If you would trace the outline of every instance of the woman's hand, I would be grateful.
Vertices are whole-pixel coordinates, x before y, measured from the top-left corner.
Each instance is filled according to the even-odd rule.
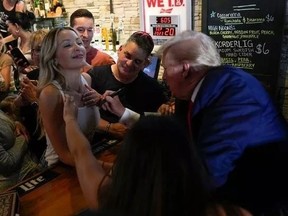
[[[100,94],[95,90],[89,86],[87,85],[85,85],[85,87],[87,90],[82,96],[82,102],[83,102],[85,106],[93,106],[98,105],[99,101],[101,101],[102,97],[102,95]]]
[[[32,103],[37,101],[37,81],[33,81],[26,77],[23,77],[22,81],[21,82],[21,91],[20,89],[21,95],[27,102]]]

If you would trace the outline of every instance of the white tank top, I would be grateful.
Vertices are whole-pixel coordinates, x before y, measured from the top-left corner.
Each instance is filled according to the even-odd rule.
[[[90,141],[92,141],[93,136],[96,130],[100,117],[99,110],[97,106],[89,107],[83,106],[85,107],[78,107],[78,112],[77,121],[82,131],[88,139]],[[47,147],[45,153],[45,159],[47,162],[49,167],[50,166],[54,164],[59,161],[59,158],[53,147],[49,138],[47,134],[46,135],[47,143]],[[60,92],[64,100],[64,94],[61,87],[57,81],[53,81],[52,84],[59,89]],[[88,83],[87,82],[83,76],[81,76],[81,80],[83,85]]]

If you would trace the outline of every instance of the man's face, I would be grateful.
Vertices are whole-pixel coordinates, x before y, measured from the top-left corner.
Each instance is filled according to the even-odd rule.
[[[164,69],[163,79],[166,80],[167,84],[168,84],[169,88],[174,96],[178,98],[182,98],[183,96],[183,91],[185,84],[184,85],[184,80],[182,74],[183,69],[182,64],[180,64],[176,61],[174,59],[174,53],[169,50],[168,51],[168,52],[163,55],[162,61],[162,65]]]
[[[94,32],[94,23],[93,19],[85,17],[79,17],[74,19],[74,26],[72,26],[78,33],[84,44],[84,46],[87,50],[90,46],[90,44],[92,40]]]
[[[118,57],[117,64],[119,72],[119,75],[127,80],[128,79],[134,80],[138,75],[139,72],[144,69],[144,68],[147,64],[147,55],[143,49],[139,47],[136,43],[132,42],[128,42],[128,43],[120,47],[118,53]]]

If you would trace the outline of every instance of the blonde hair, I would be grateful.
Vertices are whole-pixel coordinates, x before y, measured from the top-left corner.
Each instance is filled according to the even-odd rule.
[[[46,86],[50,84],[53,80],[57,80],[60,85],[64,90],[66,88],[65,83],[65,77],[63,76],[57,63],[55,60],[56,54],[57,48],[58,50],[57,41],[60,32],[64,30],[69,30],[74,32],[78,34],[73,28],[69,27],[58,27],[60,28],[55,28],[49,31],[48,33],[43,40],[41,48],[40,57],[40,61],[39,82],[38,86],[39,88],[39,93]]]
[[[42,45],[42,42],[45,36],[46,36],[48,32],[49,31],[44,29],[40,29],[32,33],[31,40],[31,47],[32,49],[38,46],[40,46],[41,43]]]

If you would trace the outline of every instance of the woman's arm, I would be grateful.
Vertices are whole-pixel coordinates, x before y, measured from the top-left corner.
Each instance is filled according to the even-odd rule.
[[[17,98],[14,100],[14,104],[19,107],[35,103],[38,103],[37,94],[37,84],[34,80],[34,84],[29,78],[26,77],[23,77],[21,83],[21,91],[20,89],[21,94],[19,94]]]
[[[1,68],[0,72],[2,76],[5,81],[5,89],[6,91],[9,90],[11,81],[11,75],[13,60],[8,54],[1,54],[3,55],[2,58],[3,58],[1,64]]]
[[[39,108],[45,131],[51,142],[53,147],[59,158],[62,162],[68,165],[74,166],[74,161],[72,156],[69,150],[67,145],[67,141],[65,133],[65,124],[63,118],[63,101],[61,93],[53,86],[51,85],[46,87],[42,90],[40,94],[38,104],[39,102]]]
[[[11,77],[11,65],[8,65],[4,67],[1,70],[1,74],[5,82],[5,91],[8,91],[10,87]]]
[[[17,39],[18,38],[16,38],[11,34],[9,35],[4,38],[0,39],[0,43],[3,44],[4,44],[8,43]]]
[[[83,134],[80,129],[76,119],[77,113],[77,109],[74,102],[73,98],[67,95],[65,98],[65,102],[63,114],[66,125],[66,130],[68,146],[72,155],[73,155],[79,181],[84,195],[89,204],[89,208],[96,209],[98,208],[98,189],[101,182],[105,175],[105,171],[103,169],[101,165],[96,159],[91,150],[89,141],[87,139]],[[109,182],[104,181],[104,185]]]
[[[100,118],[99,122],[96,128],[104,133],[109,134],[116,138],[123,139],[126,134],[128,131],[128,127],[121,123],[111,123],[101,118]]]

